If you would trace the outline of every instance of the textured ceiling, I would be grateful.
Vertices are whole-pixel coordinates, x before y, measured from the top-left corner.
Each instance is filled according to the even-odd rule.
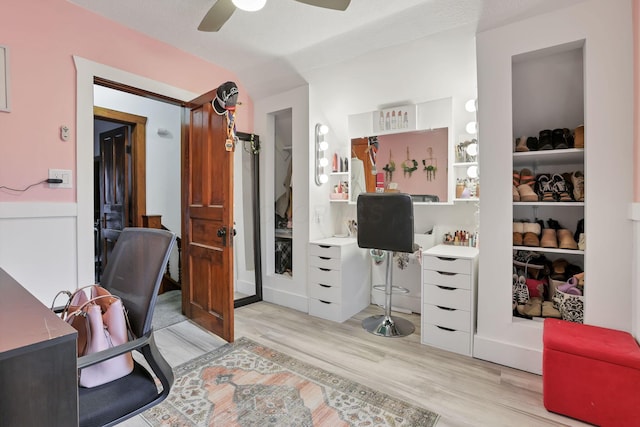
[[[235,72],[255,99],[298,86],[305,81],[305,72],[359,56],[370,51],[426,37],[432,34],[467,25],[473,25],[480,31],[577,3],[585,0],[352,0],[348,9],[343,12],[324,9],[288,0],[268,0],[263,10],[256,12],[236,11],[218,33],[197,32],[197,26],[215,0],[69,0],[75,4]]]

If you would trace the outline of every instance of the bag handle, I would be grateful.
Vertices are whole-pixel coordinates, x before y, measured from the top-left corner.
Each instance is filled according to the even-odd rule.
[[[67,295],[67,301],[64,307],[65,311],[68,307],[72,298],[72,294],[70,291],[62,290],[57,293],[54,298],[50,309],[52,311],[54,311],[55,306],[55,302],[60,295],[63,294]]]
[[[87,306],[96,304],[96,301],[100,299],[109,298],[115,299],[121,302],[123,301],[119,296],[111,294],[106,295],[101,295],[90,299],[82,305],[75,311],[72,313],[68,314],[68,317],[75,316],[82,316],[87,318],[87,314],[85,310]],[[125,321],[127,328],[128,333],[130,336],[134,336],[132,330],[126,309],[122,303],[122,310]]]

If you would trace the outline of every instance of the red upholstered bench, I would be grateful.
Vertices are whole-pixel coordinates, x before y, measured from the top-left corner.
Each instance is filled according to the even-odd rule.
[[[547,410],[601,426],[640,426],[640,349],[635,339],[628,333],[610,329],[565,321],[557,319],[547,318],[544,323],[543,342],[543,395],[544,405]]]

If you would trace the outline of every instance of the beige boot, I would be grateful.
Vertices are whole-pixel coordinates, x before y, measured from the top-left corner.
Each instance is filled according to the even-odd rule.
[[[521,222],[513,222],[513,246],[522,246],[523,244],[524,224]]]
[[[540,247],[540,242],[539,237],[541,232],[541,228],[540,224],[536,223],[523,223],[524,231],[523,242],[525,246],[535,246]]]

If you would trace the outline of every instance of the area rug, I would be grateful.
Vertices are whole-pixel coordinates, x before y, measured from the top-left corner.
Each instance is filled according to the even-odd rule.
[[[337,427],[341,426],[370,427],[395,426],[434,426],[440,415],[401,401],[390,396],[313,366],[244,338],[240,339],[175,368],[175,380],[169,397],[159,405],[143,413],[143,418],[153,426],[184,426],[301,427],[322,426]]]

